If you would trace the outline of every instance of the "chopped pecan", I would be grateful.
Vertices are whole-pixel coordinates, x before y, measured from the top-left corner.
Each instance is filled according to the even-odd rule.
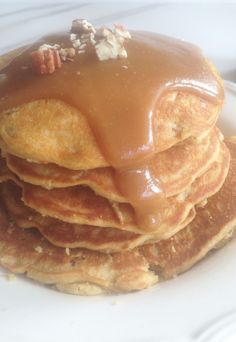
[[[62,64],[60,56],[58,51],[56,50],[54,50],[52,51],[54,64],[56,69],[61,68]]]
[[[80,39],[76,39],[72,41],[72,44],[75,49],[77,49],[81,44],[81,43]]]
[[[62,47],[59,51],[60,56],[63,61],[70,60],[72,60],[76,53],[76,50],[73,48],[66,48],[62,49]]]
[[[117,36],[119,36],[125,39],[131,39],[131,36],[129,32],[123,25],[119,24],[115,24],[114,27],[114,34]]]
[[[113,32],[108,28],[105,26],[100,27],[98,30],[97,28],[96,34],[96,38],[101,39],[105,38]]]
[[[95,46],[95,50],[99,60],[104,61],[104,60],[120,58],[127,58],[127,51],[126,51],[124,46],[124,42],[126,39],[130,39],[131,37],[130,33],[121,25],[114,25],[114,29],[113,31],[105,27],[101,27],[101,28],[97,30],[96,35],[97,40],[98,38],[98,42]]]
[[[48,74],[52,74],[57,68],[61,68],[61,64],[62,65],[60,56],[58,50],[50,49],[46,49],[44,50],[40,50],[34,51],[31,53],[32,63],[33,68],[37,74],[43,75]]]
[[[77,39],[77,35],[73,33],[71,33],[70,36],[70,40],[73,41]]]
[[[70,48],[66,49],[67,51],[67,57],[69,58],[73,58],[74,57],[76,52],[74,48]]]
[[[76,19],[72,21],[71,33],[81,34],[85,33],[89,33],[90,32],[95,33],[96,31],[92,24],[87,21],[88,20],[82,19]]]
[[[112,33],[112,34],[106,37],[107,38],[102,40],[97,44],[95,46],[95,50],[99,60],[104,61],[109,59],[126,58],[127,58],[127,53],[124,47],[122,42]]]
[[[118,58],[119,52],[119,46],[110,44],[108,41],[104,40],[103,40],[96,44],[95,46],[95,50],[98,57],[100,61],[104,61],[110,59],[114,59]]]
[[[49,44],[44,44],[40,46],[39,49],[40,51],[44,51],[50,49],[56,50],[60,48],[60,45],[58,44],[51,45]]]
[[[89,32],[91,33],[86,33],[81,35],[80,40],[81,38],[81,43],[90,44],[95,45],[96,44],[95,35],[93,32]]]

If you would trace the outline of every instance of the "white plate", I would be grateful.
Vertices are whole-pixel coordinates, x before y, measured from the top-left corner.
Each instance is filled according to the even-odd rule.
[[[9,282],[4,277],[0,277],[0,342],[45,342],[50,341],[65,342],[143,342],[186,341],[207,342],[212,341],[210,336],[213,330],[208,331],[200,340],[195,338],[201,333],[212,323],[236,311],[236,239],[222,249],[209,256],[189,271],[173,280],[164,282],[150,289],[137,293],[116,296],[86,297],[79,297],[61,294],[50,289],[20,277],[15,281]],[[143,28],[173,34],[193,41],[199,44],[224,72],[230,72],[233,80],[236,63],[235,46],[230,39],[229,33],[235,26],[233,7],[222,9],[218,6],[214,7],[218,14],[212,16],[212,9],[206,6],[203,11],[198,9],[194,4],[194,10],[185,5],[178,13],[182,13],[183,17],[178,17],[175,6],[168,6],[155,10],[151,9],[149,15],[142,21],[147,12],[135,15],[121,21],[136,27],[140,27],[140,22]],[[225,134],[230,135],[236,134],[236,85],[227,82],[226,104],[219,122]],[[22,39],[23,27],[29,36],[36,34],[27,21],[26,26],[18,25],[16,29],[5,29],[2,42],[5,46],[10,34],[12,34],[10,41],[13,42],[13,38]],[[51,26],[57,24],[59,20],[44,16],[45,24],[38,26],[38,30],[45,30],[49,20]],[[99,7],[89,14],[96,16],[99,10],[107,15],[113,11],[105,6],[103,10]],[[221,333],[223,325],[235,322],[235,316],[231,316],[221,324]],[[219,15],[224,15],[224,25],[219,26]],[[186,30],[186,20],[193,22],[192,28]],[[218,338],[213,341],[221,342],[227,340],[217,333]],[[11,16],[2,20],[1,25],[15,18]],[[84,17],[89,17],[82,12],[87,8],[83,7],[80,11]],[[74,13],[68,12],[67,16],[75,17]],[[224,334],[232,331],[232,324]],[[218,35],[219,28],[226,34]],[[207,30],[211,16],[211,29]],[[40,11],[44,12],[46,7],[42,7]],[[17,30],[21,30],[21,34],[17,35]],[[233,339],[228,341],[236,341],[235,334]],[[31,11],[26,14],[32,17]],[[212,44],[216,36],[218,40]],[[0,269],[0,273],[4,275],[4,271]],[[195,16],[190,16],[190,10]],[[198,26],[200,20],[202,27]],[[23,16],[23,11],[19,15]]]

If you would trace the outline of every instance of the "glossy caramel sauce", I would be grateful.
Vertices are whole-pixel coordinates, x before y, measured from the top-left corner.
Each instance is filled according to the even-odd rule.
[[[59,99],[79,109],[87,118],[102,152],[109,162],[116,169],[116,180],[121,192],[134,207],[139,225],[146,230],[151,229],[158,224],[155,213],[155,208],[164,190],[158,179],[153,176],[149,167],[149,163],[155,152],[153,132],[153,121],[156,108],[161,95],[167,90],[183,89],[214,101],[223,95],[222,90],[212,72],[202,56],[199,49],[190,44],[157,34],[144,32],[131,32],[133,38],[124,44],[128,54],[128,59],[122,59],[99,61],[93,49],[89,49],[83,54],[77,55],[73,62],[64,62],[61,69],[56,70],[53,74],[41,76],[35,74],[30,66],[30,53],[44,43],[51,44],[61,44],[65,47],[72,47],[68,34],[60,34],[46,37],[25,50],[0,72],[8,77],[0,85],[0,111],[18,106],[33,100],[54,98]]]

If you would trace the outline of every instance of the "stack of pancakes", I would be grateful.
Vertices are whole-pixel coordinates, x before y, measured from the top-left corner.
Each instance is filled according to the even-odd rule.
[[[150,228],[138,224],[133,206],[121,192],[116,182],[113,168],[101,152],[87,120],[79,110],[58,99],[38,99],[1,112],[0,121],[0,134],[2,155],[0,172],[1,186],[0,265],[16,273],[25,273],[28,277],[47,284],[53,285],[61,291],[76,294],[92,295],[107,292],[123,292],[143,289],[154,284],[159,280],[169,278],[189,268],[221,242],[227,240],[232,232],[236,221],[236,189],[234,177],[236,170],[236,146],[233,139],[225,143],[222,135],[215,123],[222,106],[221,97],[215,103],[183,90],[168,91],[159,101],[157,121],[158,133],[155,155],[151,162],[150,168],[165,190],[164,195],[160,197],[156,207],[157,223]],[[218,83],[222,87],[222,82],[214,69],[210,66]]]

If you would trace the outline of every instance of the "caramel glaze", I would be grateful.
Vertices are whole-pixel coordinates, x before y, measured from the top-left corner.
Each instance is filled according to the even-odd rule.
[[[44,38],[25,50],[0,72],[7,76],[5,81],[1,85],[1,92],[0,111],[18,106],[33,100],[55,98],[74,106],[86,116],[102,152],[109,162],[116,169],[116,180],[121,192],[134,207],[138,223],[143,229],[152,230],[158,226],[156,215],[157,203],[164,194],[164,190],[158,179],[153,176],[149,164],[154,154],[153,117],[160,96],[167,90],[183,89],[214,101],[223,96],[223,92],[215,77],[196,46],[181,41],[153,33],[141,32],[132,32],[132,39],[124,43],[129,58],[104,61],[99,61],[91,48],[86,53],[78,55],[73,62],[64,63],[61,69],[57,70],[51,75],[41,76],[35,75],[30,66],[30,53],[44,43],[52,44],[57,42],[65,47],[71,47],[68,34],[58,34]]]

